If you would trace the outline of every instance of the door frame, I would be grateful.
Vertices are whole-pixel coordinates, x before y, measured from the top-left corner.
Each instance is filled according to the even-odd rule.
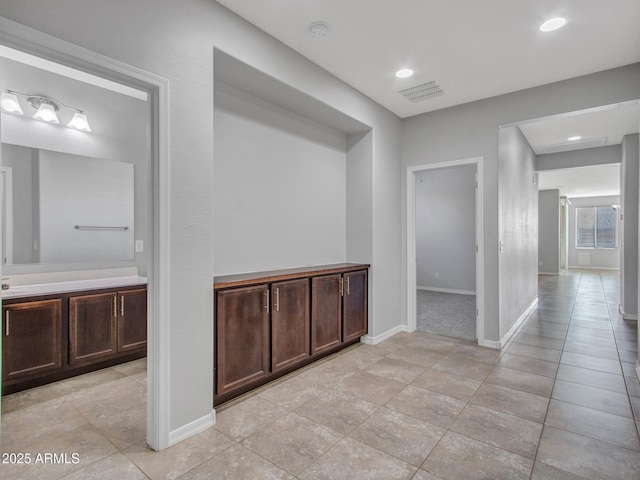
[[[476,246],[476,334],[479,345],[486,347],[484,327],[484,214],[483,201],[484,197],[483,166],[483,157],[469,158],[451,161],[407,167],[406,183],[407,199],[407,297],[407,328],[408,332],[415,332],[417,325],[417,298],[416,233],[416,196],[415,192],[416,174],[424,171],[468,165],[476,165],[476,196],[475,200]]]
[[[1,204],[0,213],[2,233],[2,258],[0,264],[13,263],[13,235],[14,231],[13,214],[13,169],[9,167],[0,166],[0,200]]]
[[[169,386],[170,284],[170,196],[169,119],[169,81],[161,77],[4,18],[0,16],[0,44],[47,60],[76,68],[147,92],[150,106],[149,156],[150,162],[149,190],[148,195],[151,221],[149,233],[148,300],[147,411],[147,444],[155,450],[162,450],[170,445],[170,390]]]

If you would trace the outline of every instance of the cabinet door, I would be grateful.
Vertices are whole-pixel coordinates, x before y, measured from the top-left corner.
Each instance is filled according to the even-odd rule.
[[[118,337],[117,335],[118,352],[124,352],[132,350],[137,350],[146,348],[147,342],[147,289],[138,289],[136,290],[122,291],[118,293],[119,310],[118,315]]]
[[[357,271],[343,274],[343,289],[344,293],[343,306],[343,341],[347,342],[363,335],[367,333],[368,320],[367,275],[367,271]]]
[[[3,381],[37,374],[54,370],[62,366],[61,342],[62,337],[61,322],[61,299],[47,300],[14,304],[3,307],[4,330],[3,334],[2,377]]]
[[[342,309],[341,286],[342,276],[339,274],[312,278],[312,303],[311,326],[311,350],[313,355],[318,354],[337,346],[341,343],[341,317]]]
[[[309,280],[305,279],[275,283],[271,285],[272,308],[271,318],[272,336],[272,371],[277,371],[304,360],[308,357],[310,352],[309,335],[310,310],[309,299]]]
[[[217,292],[216,299],[216,345],[217,349],[216,356],[217,361],[216,380],[217,394],[222,394],[241,387],[269,375],[269,291],[266,285],[233,289]]]
[[[69,297],[69,364],[76,366],[93,363],[117,353],[117,304],[116,292]]]

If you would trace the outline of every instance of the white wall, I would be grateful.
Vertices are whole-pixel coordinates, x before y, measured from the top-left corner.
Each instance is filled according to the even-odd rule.
[[[537,175],[535,171],[535,154],[518,127],[513,126],[500,129],[498,136],[499,140],[498,160],[499,216],[499,240],[501,244],[499,259],[499,331],[501,340],[537,297],[538,273],[538,194]]]
[[[578,261],[578,253],[586,253],[590,254],[592,268],[619,269],[621,264],[621,252],[620,248],[610,249],[586,249],[576,248],[576,208],[581,207],[604,206],[619,205],[621,200],[620,196],[600,196],[598,197],[588,197],[570,198],[568,234],[569,241],[568,258],[568,264],[569,268],[581,268]],[[618,217],[617,229],[620,237],[620,224]],[[619,238],[618,245],[621,243]]]
[[[404,120],[402,138],[402,162],[405,176],[407,167],[482,156],[484,160],[484,177],[485,247],[484,251],[485,267],[484,281],[485,289],[485,335],[488,340],[498,341],[500,332],[496,320],[499,315],[498,296],[498,126],[524,120],[621,102],[640,98],[640,63],[629,66],[563,81],[429,113]],[[406,209],[403,202],[403,231],[406,235]],[[403,249],[404,280],[406,279],[406,249]],[[406,305],[403,305],[403,318],[406,318]],[[403,184],[402,197],[407,198]],[[402,294],[406,296],[406,282]]]
[[[538,201],[538,265],[539,273],[554,274],[559,274],[560,270],[560,191],[557,189],[540,190]]]
[[[0,3],[0,15],[166,78],[170,81],[170,149],[171,229],[169,266],[171,290],[169,379],[170,399],[165,399],[170,409],[170,429],[174,431],[210,414],[213,400],[213,308],[212,278],[214,271],[213,238],[213,141],[214,121],[211,106],[214,100],[213,51],[216,47],[243,62],[371,127],[371,175],[361,181],[371,180],[371,285],[370,334],[379,335],[406,321],[401,315],[401,218],[399,153],[400,119],[276,40],[210,0],[186,0],[179,2],[144,0],[135,1],[65,0],[47,3],[37,0]]]
[[[314,123],[308,120],[305,137],[298,133],[303,118],[290,118],[264,102],[258,102],[247,95],[240,97],[219,90],[216,94],[214,141],[215,148],[214,167],[214,269],[215,275],[342,262],[346,261],[346,136],[336,131],[314,129]]]
[[[460,166],[427,170],[416,173],[416,228],[417,284],[418,288],[451,290],[467,293],[475,293],[476,267],[475,198],[475,165]]]
[[[40,261],[44,263],[59,264],[88,261],[101,261],[134,259],[134,181],[132,164],[41,150],[39,156],[39,198],[40,228],[39,241]],[[89,226],[128,227],[127,230],[76,230],[75,225]]]
[[[639,177],[640,168],[639,149],[640,134],[634,134],[623,137],[622,146],[621,181],[621,194],[620,199],[622,219],[622,252],[621,261],[624,266],[621,279],[621,306],[624,317],[637,318],[638,306],[638,298],[637,294],[638,288],[638,244],[639,224],[638,220],[639,208],[639,187],[637,182]]]

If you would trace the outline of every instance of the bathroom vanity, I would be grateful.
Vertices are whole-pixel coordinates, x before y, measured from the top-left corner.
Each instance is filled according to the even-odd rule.
[[[214,405],[222,403],[265,383],[357,342],[367,333],[368,317],[368,264],[342,263],[327,265],[214,277],[216,326],[215,330]]]
[[[146,356],[147,336],[147,287],[145,278],[136,276],[56,282],[32,285],[16,286],[2,292],[3,343],[2,347],[2,394],[8,394]]]

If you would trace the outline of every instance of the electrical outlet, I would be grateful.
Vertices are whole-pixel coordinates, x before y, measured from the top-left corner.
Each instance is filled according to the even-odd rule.
[[[136,240],[135,243],[135,251],[136,253],[140,253],[144,251],[144,244],[143,240]]]
[[[440,275],[437,271],[434,276],[436,278],[434,279],[439,279],[440,277]]]

